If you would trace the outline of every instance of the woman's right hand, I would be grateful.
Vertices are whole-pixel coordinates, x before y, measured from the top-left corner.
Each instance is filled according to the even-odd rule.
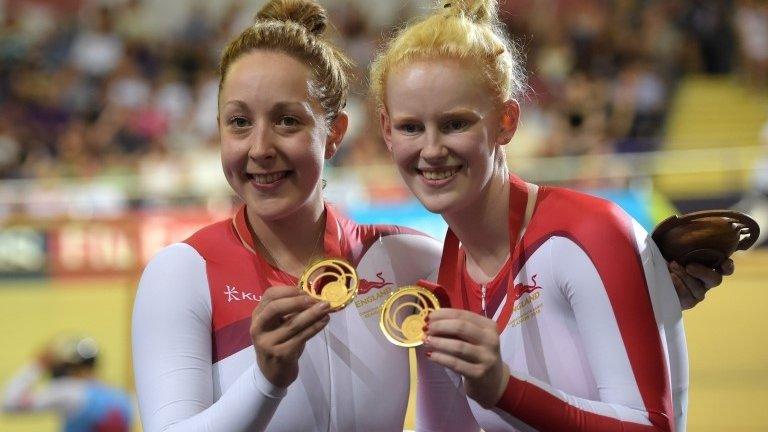
[[[490,409],[496,405],[506,390],[510,375],[508,366],[501,359],[499,336],[495,321],[470,311],[447,308],[446,307],[430,312],[425,330],[424,346],[427,350],[426,355],[434,362],[463,375],[466,394],[480,404],[483,408]]]
[[[317,301],[297,288],[290,286],[273,286],[265,291],[259,304],[253,311],[250,332],[257,356],[257,363],[262,373],[273,385],[286,388],[298,377],[298,361],[307,340],[322,330],[329,321],[330,305],[326,302]]]

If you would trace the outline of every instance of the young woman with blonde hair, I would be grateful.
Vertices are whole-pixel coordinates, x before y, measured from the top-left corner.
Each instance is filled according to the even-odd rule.
[[[496,0],[454,0],[398,33],[376,60],[371,73],[373,93],[380,105],[382,133],[405,183],[428,210],[440,213],[449,225],[437,282],[451,304],[429,315],[424,348],[431,361],[461,375],[464,383],[455,390],[467,392],[475,419],[484,430],[612,431],[619,430],[684,430],[688,379],[686,349],[680,306],[667,265],[648,233],[620,209],[607,201],[565,189],[529,184],[506,170],[504,148],[514,136],[520,114],[519,100],[526,86],[519,54],[500,28]],[[451,412],[428,391],[420,391],[419,403],[429,410]]]

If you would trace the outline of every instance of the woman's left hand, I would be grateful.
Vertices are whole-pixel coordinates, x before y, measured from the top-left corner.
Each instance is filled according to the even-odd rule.
[[[722,283],[723,276],[728,276],[734,274],[734,263],[731,259],[727,259],[718,271],[709,268],[701,264],[695,263],[691,263],[684,267],[673,261],[668,264],[671,277],[683,310],[691,309],[699,303],[704,300],[706,293],[711,289],[718,286]]]
[[[499,347],[499,336],[494,321],[469,311],[445,308],[431,312],[426,326],[424,347],[426,354],[432,361],[463,375],[466,393],[486,409],[496,405],[506,388],[509,377],[508,367],[502,362]]]

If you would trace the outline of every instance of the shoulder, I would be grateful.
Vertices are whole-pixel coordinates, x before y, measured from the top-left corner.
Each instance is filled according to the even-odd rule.
[[[208,282],[206,262],[197,250],[185,243],[175,243],[164,248],[157,253],[146,266],[139,282],[134,307],[134,312],[143,311],[155,311],[160,314],[167,313],[168,305],[199,308],[203,310],[209,310],[210,296],[208,288]]]
[[[612,202],[602,198],[581,192],[564,188],[554,187],[543,187],[540,196],[538,206],[547,210],[554,209],[578,211],[579,213],[571,216],[586,216],[602,220],[609,219],[615,216],[615,211],[622,211],[617,205]]]
[[[426,255],[429,256],[440,255],[441,245],[437,240],[419,231],[406,227],[391,225],[357,225],[357,233],[356,237],[365,245],[364,249],[369,249],[373,247],[382,247],[390,254]]]
[[[176,273],[181,274],[200,269],[205,269],[205,261],[199,251],[189,244],[185,243],[174,243],[163,248],[154,255],[145,268],[144,274],[153,273],[159,271],[166,273]]]
[[[541,239],[552,239],[550,246],[560,265],[569,262],[580,263],[574,266],[558,265],[554,267],[560,272],[574,272],[585,262],[578,257],[584,257],[596,268],[602,279],[620,285],[628,280],[644,280],[643,265],[648,261],[651,251],[649,237],[644,228],[620,207],[616,204],[604,199],[578,192],[559,188],[546,188],[537,208],[541,212],[533,214],[537,225],[534,230]],[[574,261],[569,261],[567,257],[572,257]]]
[[[441,256],[442,244],[433,238],[414,230],[400,227],[380,227],[376,228],[386,234],[380,236],[360,263],[360,268],[365,269],[369,264],[377,267],[386,262],[393,269],[396,280],[399,285],[415,283],[419,280],[428,278],[438,268]]]
[[[540,221],[556,229],[560,229],[572,234],[598,236],[603,232],[609,231],[615,233],[620,232],[631,234],[634,230],[635,220],[620,207],[611,201],[584,193],[562,188],[546,187],[540,193],[540,198],[537,204],[538,217]]]
[[[343,233],[342,237],[358,270],[364,273],[371,269],[377,269],[375,274],[384,266],[390,267],[394,272],[398,283],[414,283],[419,279],[426,278],[439,264],[441,253],[441,245],[438,241],[427,235],[411,228],[393,225],[373,225],[357,224],[349,220],[340,221]]]
[[[210,257],[215,256],[233,247],[241,247],[240,243],[236,236],[231,219],[226,219],[209,225],[199,230],[185,240],[184,243],[190,246],[206,259]]]
[[[617,205],[607,200],[567,189],[544,187],[540,193],[537,208],[526,232],[530,244],[538,246],[552,238],[557,240],[550,244],[554,256],[568,255],[572,250],[562,248],[571,243],[588,256],[593,263],[622,263],[620,267],[625,267],[641,261],[641,256],[648,242],[648,235],[639,223]]]
[[[352,220],[343,216],[336,216],[340,231],[340,236],[345,249],[349,251],[355,262],[359,262],[364,257],[374,250],[384,251],[390,254],[411,252],[415,253],[432,254],[439,253],[441,246],[435,239],[419,231],[404,226],[381,224],[359,224]]]

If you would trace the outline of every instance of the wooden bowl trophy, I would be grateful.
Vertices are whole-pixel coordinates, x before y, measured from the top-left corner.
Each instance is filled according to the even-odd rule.
[[[718,271],[723,263],[737,250],[747,250],[757,241],[760,230],[758,224],[749,216],[739,212],[724,210],[715,210],[690,213],[680,216],[671,216],[660,223],[651,234],[666,261],[674,261],[683,266],[692,263],[698,263]]]

